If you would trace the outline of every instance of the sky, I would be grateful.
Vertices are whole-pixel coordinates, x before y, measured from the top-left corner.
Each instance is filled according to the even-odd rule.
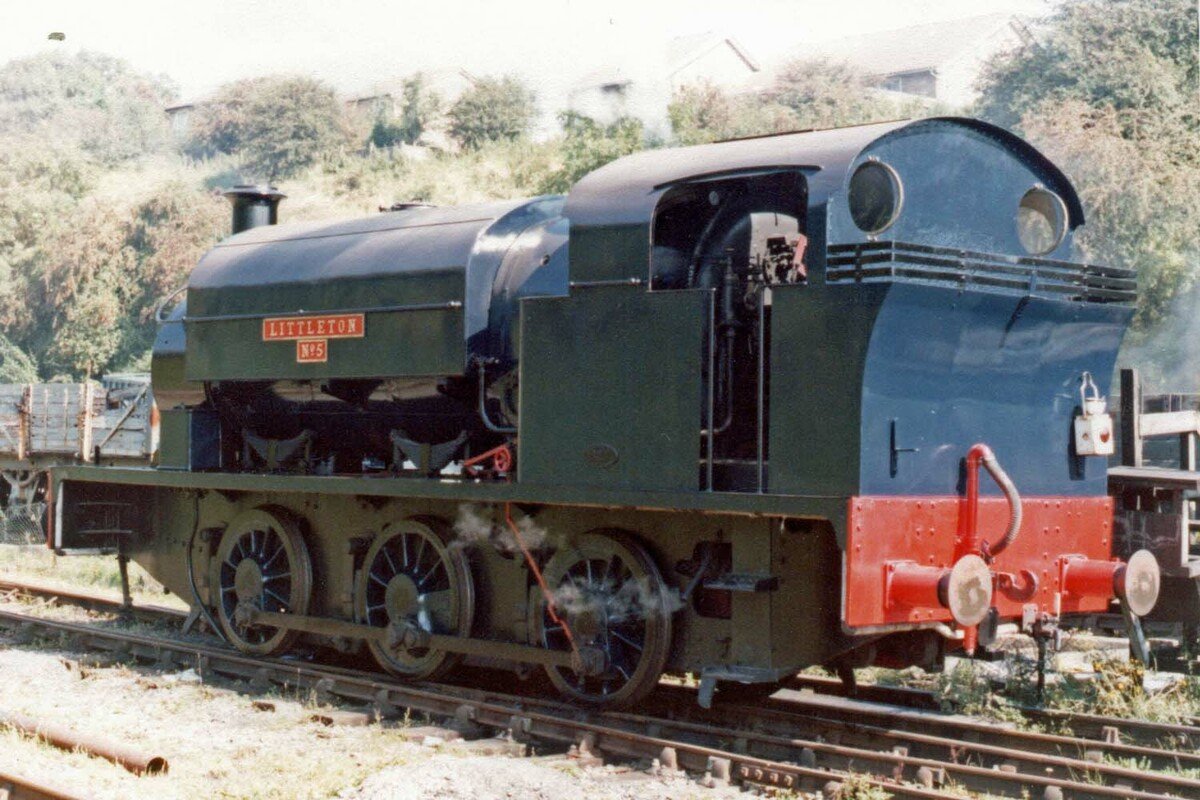
[[[853,34],[1000,11],[1038,16],[1048,12],[1054,0],[791,0],[489,0],[214,0],[182,3],[171,0],[0,0],[0,63],[53,48],[93,50],[119,56],[140,70],[170,76],[184,102],[201,99],[232,79],[275,73],[302,74],[322,78],[344,93],[368,92],[381,83],[419,70],[464,69],[476,75],[514,73],[525,79],[543,99],[558,97],[584,73],[633,60],[646,48],[658,48],[674,36],[711,31],[736,38],[757,58],[766,61],[782,55],[801,54],[805,44]],[[47,41],[52,30],[66,34],[64,43]]]

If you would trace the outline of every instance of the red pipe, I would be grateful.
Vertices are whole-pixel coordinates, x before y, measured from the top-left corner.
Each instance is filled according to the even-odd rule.
[[[986,459],[995,459],[990,447],[983,443],[977,443],[969,449],[966,458],[966,509],[963,536],[963,545],[962,550],[964,554],[980,554],[981,550],[978,541],[979,469],[982,462]],[[977,648],[978,642],[978,624],[964,628],[963,647],[968,656],[972,656]]]
[[[963,534],[963,548],[966,553],[979,553],[978,529],[979,469],[981,463],[985,458],[994,457],[989,447],[982,443],[977,443],[970,448],[966,457],[966,516]]]

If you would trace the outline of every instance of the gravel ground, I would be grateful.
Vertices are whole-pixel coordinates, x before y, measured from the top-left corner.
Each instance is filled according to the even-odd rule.
[[[187,798],[337,798],[341,800],[552,800],[585,797],[589,800],[727,800],[753,796],[734,787],[704,787],[698,777],[626,766],[589,766],[564,756],[512,757],[514,745],[496,740],[473,742],[445,741],[418,723],[386,721],[366,727],[326,726],[311,719],[319,708],[311,697],[277,691],[265,695],[221,679],[206,684],[192,669],[161,670],[133,665],[97,665],[85,654],[63,651],[57,638],[20,644],[0,636],[0,713],[15,712],[166,757],[171,766],[167,776],[136,777],[117,766],[81,752],[65,752],[0,726],[0,771],[39,781],[88,799],[171,800]],[[102,594],[117,589],[112,559],[86,558],[57,559],[43,549],[0,546],[0,569],[7,578],[70,586]],[[0,607],[60,620],[129,627],[108,614],[0,595]],[[183,606],[177,598],[165,596],[154,581],[131,564],[136,601]],[[168,633],[161,626],[137,625],[132,629],[155,636]],[[265,699],[274,711],[257,710],[254,703]]]
[[[15,712],[165,757],[171,763],[168,775],[136,777],[120,767],[81,752],[63,752],[9,729],[0,728],[0,770],[91,798],[174,800],[181,798],[342,798],[346,800],[540,798],[586,797],[590,800],[705,798],[711,800],[749,796],[733,788],[704,789],[695,777],[656,774],[630,767],[587,767],[565,756],[518,758],[502,755],[513,746],[495,739],[479,742],[441,741],[415,722],[391,721],[366,726],[326,725],[312,719],[319,707],[308,697],[278,691],[265,695],[231,682],[204,683],[192,669],[161,670],[128,665],[89,665],[85,655],[57,650],[44,641],[21,646],[0,637],[0,712]],[[257,710],[255,701],[267,700],[274,710]]]
[[[356,790],[340,795],[344,800],[559,800],[584,796],[590,800],[716,800],[750,797],[746,793],[730,788],[710,789],[683,775],[658,775],[616,767],[580,767],[568,761],[556,760],[548,763],[540,760],[503,757],[456,756],[452,753],[434,754],[415,765],[387,769],[368,779]]]

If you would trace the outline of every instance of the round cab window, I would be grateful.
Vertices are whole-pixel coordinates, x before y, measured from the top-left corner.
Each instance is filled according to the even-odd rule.
[[[902,188],[899,177],[892,168],[880,162],[870,160],[856,168],[850,180],[848,196],[850,213],[854,222],[859,229],[868,234],[878,234],[888,228],[895,220],[899,213],[902,200]]]
[[[1059,246],[1066,234],[1067,215],[1064,203],[1056,194],[1041,188],[1034,188],[1025,193],[1020,202],[1017,217],[1017,231],[1020,242],[1025,251],[1033,255],[1044,255],[1051,252]]]

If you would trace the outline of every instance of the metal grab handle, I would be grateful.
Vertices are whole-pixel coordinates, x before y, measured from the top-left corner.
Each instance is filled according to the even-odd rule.
[[[984,542],[978,545],[979,552],[989,561],[1013,543],[1017,537],[1023,517],[1022,503],[1019,493],[1011,479],[999,464],[994,454],[986,444],[978,443],[969,450],[966,461],[967,475],[967,526],[966,536],[968,547],[972,549],[976,548],[978,509],[978,467],[982,464],[1004,494],[1008,502],[1010,510],[1010,518],[1008,526],[1001,540],[994,545]]]
[[[161,324],[166,321],[164,313],[168,304],[175,298],[186,292],[189,284],[185,283],[160,300],[156,305],[154,311],[154,318],[156,323]],[[174,305],[171,310],[174,310]]]

